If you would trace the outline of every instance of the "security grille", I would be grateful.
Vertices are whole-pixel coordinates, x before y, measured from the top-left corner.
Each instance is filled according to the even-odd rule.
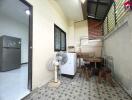
[[[104,27],[104,34],[110,33],[114,28],[116,25],[120,23],[123,18],[125,18],[128,12],[128,11],[129,10],[125,9],[124,4],[126,1],[127,0],[115,0],[112,5],[108,13],[106,19],[105,17],[104,25],[103,29]]]

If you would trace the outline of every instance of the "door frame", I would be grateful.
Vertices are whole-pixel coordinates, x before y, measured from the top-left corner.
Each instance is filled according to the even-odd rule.
[[[33,7],[30,3],[25,0],[18,0],[21,2],[27,6],[28,6],[30,11],[29,20],[29,33],[28,31],[29,35],[28,46],[28,88],[31,92],[32,90],[32,57],[33,49],[32,51],[33,45]]]

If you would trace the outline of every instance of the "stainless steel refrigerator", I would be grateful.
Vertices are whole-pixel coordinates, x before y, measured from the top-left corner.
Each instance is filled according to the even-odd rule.
[[[22,39],[13,37],[7,36],[1,36],[0,39],[0,71],[8,71],[14,69],[20,68],[21,62],[21,40]]]

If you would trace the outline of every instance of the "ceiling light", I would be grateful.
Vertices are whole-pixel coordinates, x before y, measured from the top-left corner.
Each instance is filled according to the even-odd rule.
[[[28,16],[29,15],[31,14],[30,10],[26,10],[25,12]]]
[[[86,0],[81,0],[82,3],[86,2],[84,1]]]

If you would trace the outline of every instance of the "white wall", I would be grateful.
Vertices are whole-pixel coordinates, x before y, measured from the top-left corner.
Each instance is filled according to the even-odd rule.
[[[27,63],[28,61],[28,26],[23,24],[23,23],[20,22],[10,17],[9,17],[6,15],[0,12],[0,35],[6,35],[16,37],[21,38],[22,43],[21,48],[21,63]]]
[[[83,20],[85,21],[76,22],[72,21],[69,21],[69,28],[68,41],[68,45],[71,46],[75,46],[75,51],[79,51],[78,50],[80,42],[80,38],[83,37],[88,37],[88,24],[87,20]]]
[[[84,37],[88,37],[88,24],[87,20],[83,20],[85,21],[82,21],[74,23],[75,33],[74,32],[75,36],[75,41],[76,51],[78,51],[78,47],[80,42],[80,38]]]
[[[42,85],[46,83],[53,78],[53,72],[48,71],[47,68],[47,63],[50,58],[53,57],[54,51],[54,23],[58,25],[61,28],[67,33],[68,33],[68,27],[67,20],[63,12],[59,6],[56,2],[55,0],[28,0],[33,6],[33,89]]]
[[[68,41],[68,45],[71,46],[75,46],[75,51],[78,52],[80,48],[79,49],[80,42],[80,38],[85,37],[87,37],[87,39],[83,39],[81,42],[82,46],[81,47],[81,52],[85,52],[90,53],[92,52],[93,53],[94,51],[95,55],[95,56],[100,57],[101,55],[102,45],[102,41],[94,40],[90,40],[89,42],[88,37],[88,24],[87,20],[83,20],[85,21],[76,22],[76,23],[72,21],[69,21],[69,28]]]
[[[104,43],[104,47],[105,51],[104,52],[106,55],[113,56],[114,60],[114,68],[115,76],[118,80],[131,95],[132,95],[132,13],[123,21],[122,19],[122,23],[125,23],[123,24],[117,29],[113,32],[111,33],[112,35],[105,40]]]
[[[102,54],[101,50],[102,52],[102,41],[100,40],[92,40],[84,39],[84,40],[81,46],[81,52],[88,53],[95,53],[93,54],[97,57],[101,57],[101,52]]]
[[[69,23],[68,27],[69,25],[69,34],[67,36],[67,45],[70,46],[74,46],[75,44],[75,34],[74,21],[71,21],[70,19]]]

